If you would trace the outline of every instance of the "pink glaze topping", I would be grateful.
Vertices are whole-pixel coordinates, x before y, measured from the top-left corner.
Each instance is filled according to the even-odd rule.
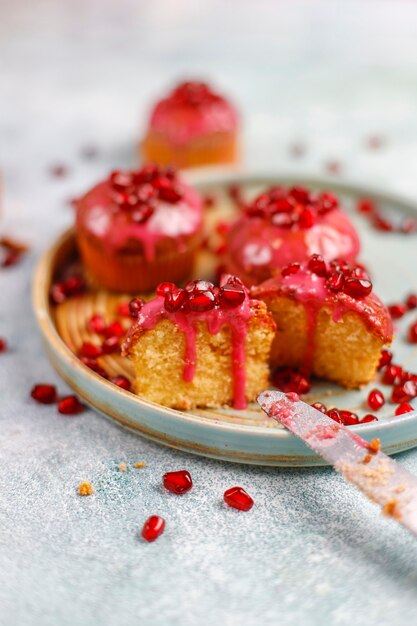
[[[186,144],[193,139],[219,132],[232,132],[236,130],[238,119],[237,113],[233,106],[222,96],[212,91],[207,84],[200,82],[184,82],[177,86],[168,96],[157,103],[151,114],[150,123],[151,130],[165,135],[171,143],[181,146]]]
[[[349,219],[340,209],[337,197],[327,192],[317,194],[300,187],[290,188],[274,187],[259,195],[245,210],[243,214],[231,228],[228,238],[228,270],[239,276],[248,284],[255,284],[271,276],[276,269],[294,261],[301,262],[307,260],[311,254],[320,254],[329,261],[339,257],[353,263],[360,250],[359,238]]]
[[[233,407],[242,410],[247,404],[245,395],[246,379],[245,360],[246,362],[245,346],[249,320],[253,316],[253,311],[248,293],[240,280],[229,275],[224,275],[220,283],[220,287],[216,287],[210,282],[201,280],[189,281],[183,290],[170,283],[163,283],[157,289],[156,297],[142,306],[136,321],[131,328],[122,347],[122,352],[126,357],[140,333],[154,328],[161,319],[169,320],[178,326],[184,334],[185,344],[183,379],[187,382],[192,382],[195,372],[197,355],[196,350],[196,339],[197,323],[205,322],[209,334],[217,334],[225,324],[231,329],[233,389]]]
[[[110,254],[140,244],[147,262],[154,260],[156,244],[163,239],[176,239],[180,252],[185,246],[185,239],[198,233],[202,226],[202,202],[196,191],[184,183],[172,168],[159,168],[153,165],[146,165],[140,170],[125,172],[115,171],[105,181],[98,184],[80,199],[75,202],[76,212],[76,224],[79,232],[85,231],[101,241]]]
[[[313,254],[309,261],[302,264],[294,263],[283,268],[277,275],[258,286],[252,287],[251,294],[255,297],[261,299],[270,298],[276,296],[286,296],[304,305],[307,318],[307,331],[308,343],[305,358],[305,370],[310,370],[314,351],[314,339],[318,313],[322,307],[327,307],[331,310],[332,318],[335,322],[341,321],[344,315],[349,312],[357,313],[369,329],[381,337],[385,344],[392,341],[393,328],[390,314],[387,308],[372,290],[372,284],[365,270],[360,266],[351,267],[343,261],[339,260],[327,264],[322,257]]]

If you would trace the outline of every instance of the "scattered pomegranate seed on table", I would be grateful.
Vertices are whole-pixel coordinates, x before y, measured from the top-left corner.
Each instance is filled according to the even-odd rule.
[[[52,404],[56,402],[58,397],[55,385],[45,384],[36,384],[31,391],[31,397],[38,402],[44,404]]]
[[[63,164],[55,164],[50,167],[49,172],[52,177],[57,178],[61,178],[65,177],[68,173],[68,167]]]
[[[176,471],[165,473],[163,477],[163,484],[166,489],[171,492],[179,495],[187,492],[191,489],[193,485],[192,478],[190,474],[187,470],[179,470],[181,471]]]
[[[374,389],[370,391],[368,395],[367,402],[370,408],[374,411],[376,411],[380,409],[385,403],[385,399],[383,394],[380,390],[376,389]]]
[[[84,406],[80,402],[76,395],[70,395],[61,399],[58,404],[58,409],[59,413],[66,415],[74,415],[79,413],[84,410]]]
[[[367,147],[372,150],[378,150],[380,149],[384,146],[385,142],[385,138],[379,135],[372,135],[368,137],[367,137],[365,142]]]
[[[28,246],[13,239],[9,237],[0,237],[0,265],[5,268],[11,267],[17,264],[28,250]]]
[[[407,335],[407,339],[409,343],[417,343],[417,321],[416,321],[411,324],[411,325],[408,330]]]
[[[417,294],[413,293],[412,293],[408,295],[405,302],[408,309],[411,310],[416,309],[417,307]]]
[[[0,353],[3,352],[5,352],[7,349],[7,343],[5,339],[1,337],[0,338]]]
[[[406,305],[402,303],[394,303],[396,304],[389,305],[388,308],[390,314],[392,319],[400,319],[404,316],[408,309]]]
[[[396,416],[404,414],[410,412],[414,410],[412,406],[408,403],[404,402],[405,403],[402,403],[396,408],[395,413]]]
[[[249,511],[253,506],[254,502],[251,496],[241,487],[236,486],[229,489],[224,492],[224,500],[227,505],[238,510],[243,511]]]
[[[142,538],[148,542],[153,542],[164,532],[165,528],[165,521],[161,516],[153,515],[148,518],[144,524],[141,533]]]
[[[336,175],[340,174],[342,167],[340,161],[334,160],[330,160],[325,163],[325,168],[326,170],[329,174]]]

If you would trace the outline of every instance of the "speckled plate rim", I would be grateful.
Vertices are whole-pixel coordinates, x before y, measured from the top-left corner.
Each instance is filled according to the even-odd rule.
[[[260,426],[227,423],[171,409],[138,397],[117,387],[93,372],[74,355],[58,334],[51,313],[49,301],[49,291],[57,253],[73,234],[73,230],[69,229],[42,255],[36,268],[33,281],[33,306],[50,361],[60,375],[83,399],[91,407],[129,429],[149,439],[180,450],[221,460],[260,465],[287,466],[308,466],[325,464],[320,458],[313,454],[304,443],[285,430]],[[388,202],[400,207],[407,213],[417,213],[417,209],[410,201],[365,186],[324,178],[288,173],[243,172],[228,168],[213,168],[187,172],[186,177],[194,184],[205,188],[233,184],[264,185],[275,183],[304,184],[315,187],[330,187],[336,191],[356,196],[370,196],[382,202]],[[386,453],[393,454],[417,446],[417,410],[399,417],[393,422],[376,422],[351,428],[367,439],[379,437]]]

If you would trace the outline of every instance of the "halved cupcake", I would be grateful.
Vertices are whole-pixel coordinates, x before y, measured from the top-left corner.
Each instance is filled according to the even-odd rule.
[[[215,92],[207,83],[187,81],[180,84],[164,98],[156,104],[151,114],[147,131],[141,147],[144,159],[155,162],[161,165],[173,164],[181,168],[193,166],[232,163],[237,159],[238,114],[232,104],[225,97]]]
[[[197,192],[183,181],[172,168],[159,168],[154,165],[147,165],[138,170],[125,172],[113,171],[108,178],[94,187],[76,202],[76,232],[78,245],[88,278],[96,286],[119,292],[144,292],[152,290],[163,280],[178,281],[186,279],[192,271],[196,253],[201,241],[203,216],[202,202]]]
[[[123,345],[123,354],[132,360],[136,376],[134,388],[137,394],[155,402],[178,409],[189,409],[195,407],[215,407],[230,404],[239,409],[244,408],[249,401],[255,400],[258,393],[267,387],[269,371],[268,361],[271,344],[275,333],[275,325],[264,303],[252,299],[239,279],[226,275],[218,288],[209,282],[200,280],[191,281],[181,290],[174,285],[165,283],[158,287],[156,297],[143,306]]]
[[[391,343],[393,332],[391,318],[387,308],[375,294],[369,277],[361,267],[350,267],[346,262],[336,261],[327,264],[321,256],[314,255],[303,264],[293,263],[283,268],[277,275],[251,290],[251,296],[264,300],[276,323],[277,329],[271,352],[271,367],[288,366],[338,383],[349,388],[357,388],[371,381],[375,376],[383,345]]]

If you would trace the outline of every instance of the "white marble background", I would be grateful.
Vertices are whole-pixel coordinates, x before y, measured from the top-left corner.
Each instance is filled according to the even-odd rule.
[[[38,254],[73,219],[67,200],[114,167],[134,164],[135,148],[150,103],[177,78],[187,76],[208,77],[233,96],[242,110],[245,132],[246,165],[321,174],[329,159],[341,162],[341,176],[417,198],[417,3],[411,0],[288,1],[210,0],[0,0],[0,166],[4,176],[1,229],[29,240],[33,249],[20,267],[0,272],[0,334],[8,338],[11,350],[0,357],[0,623],[12,626],[125,626],[137,623],[155,626],[228,625],[398,625],[414,623],[417,609],[417,543],[400,528],[379,516],[375,508],[328,470],[287,470],[239,467],[187,456],[146,442],[117,428],[90,411],[73,420],[57,416],[54,408],[34,406],[27,395],[34,381],[54,381],[64,390],[43,353],[30,305],[30,276]],[[164,471],[185,466],[192,472],[197,488],[185,499],[169,498],[157,487]],[[242,483],[255,497],[256,507],[245,516],[223,508],[220,503],[225,487]],[[167,533],[153,546],[144,545],[134,537],[146,515],[157,511],[168,519]],[[87,477],[97,486],[96,496],[79,501],[74,486]],[[146,460],[148,469],[122,475],[115,469],[120,460],[132,461]],[[48,169],[59,162],[67,166],[68,176],[53,180]],[[291,159],[288,147],[299,141],[307,148],[303,158]],[[399,457],[406,466],[417,473],[417,451]],[[366,141],[375,134],[385,140],[382,150],[369,150]],[[96,145],[98,158],[88,161],[80,157],[83,147]]]

